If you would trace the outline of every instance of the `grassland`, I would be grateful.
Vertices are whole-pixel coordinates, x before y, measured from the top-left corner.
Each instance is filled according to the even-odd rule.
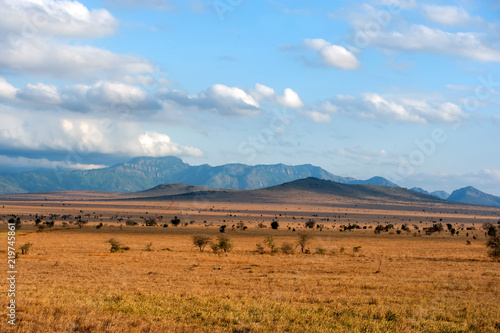
[[[142,226],[144,218],[157,216],[168,204],[163,202],[109,201],[11,201],[2,206],[0,213],[5,221],[9,214],[20,215],[24,222],[17,235],[17,246],[28,242],[33,244],[30,254],[18,257],[17,308],[18,321],[15,328],[9,327],[5,318],[0,323],[0,331],[25,332],[401,332],[500,332],[500,263],[492,262],[486,255],[485,236],[479,225],[484,222],[496,223],[500,213],[498,209],[467,208],[447,209],[436,207],[423,210],[411,208],[342,206],[218,203],[201,206],[188,202],[176,202],[155,227]],[[301,253],[298,246],[293,254],[257,254],[256,243],[263,243],[265,237],[272,235],[279,246],[283,243],[297,244],[299,232],[311,235],[310,254]],[[234,247],[230,254],[216,255],[208,248],[202,253],[192,243],[192,235],[206,235],[214,239],[220,235],[219,226],[228,225],[224,234],[232,240]],[[456,237],[446,230],[427,236],[422,229],[436,223],[449,223],[460,232]],[[47,221],[52,213],[57,226],[38,233],[33,223],[37,214]],[[119,253],[110,253],[109,238],[115,238],[132,249]],[[396,227],[377,236],[374,232],[374,225],[392,223]],[[161,227],[176,215],[184,222],[178,227]],[[79,215],[91,222],[81,228],[71,223]],[[303,225],[310,217],[324,227],[309,229]],[[340,231],[342,225],[357,224],[362,228],[349,231]],[[274,218],[281,224],[277,231],[268,227]],[[2,304],[8,304],[7,292],[2,289]],[[2,227],[2,242],[6,243],[6,223]],[[127,220],[140,222],[139,226],[125,226]],[[400,231],[402,224],[407,224],[411,231]],[[315,254],[317,248],[324,249],[325,254]],[[236,228],[242,222],[248,229]],[[105,225],[99,229],[94,228],[99,222]],[[61,215],[72,215],[64,221]],[[261,221],[267,228],[258,228]],[[151,242],[151,251],[145,251]]]

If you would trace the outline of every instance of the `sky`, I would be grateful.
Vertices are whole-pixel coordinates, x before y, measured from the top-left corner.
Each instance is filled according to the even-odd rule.
[[[361,1],[189,0],[104,0],[98,1],[0,0],[0,172],[9,172],[60,168],[89,169],[113,165],[140,156],[178,156],[191,165],[237,163],[250,164],[310,164],[319,166],[334,174],[362,179],[382,176],[404,187],[451,191],[470,185],[500,197],[500,4],[495,0],[472,1],[369,0]]]

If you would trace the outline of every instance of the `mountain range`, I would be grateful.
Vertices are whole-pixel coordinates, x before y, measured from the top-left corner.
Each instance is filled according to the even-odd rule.
[[[335,175],[319,167],[308,164],[295,166],[291,166],[282,164],[249,166],[244,164],[229,164],[218,166],[203,165],[193,166],[183,162],[179,157],[138,157],[127,162],[104,168],[89,170],[65,170],[37,171],[18,173],[6,173],[0,174],[0,194],[25,193],[63,191],[87,191],[132,192],[146,191],[163,184],[188,184],[213,189],[229,189],[246,190],[261,189],[311,177],[322,180],[326,180],[341,184],[356,185],[375,185],[380,187],[399,188],[399,186],[382,177],[374,177],[367,180],[362,180]],[[500,207],[500,198],[482,192],[472,187],[456,190],[450,195],[443,191],[437,191],[430,193],[420,188],[411,188],[412,192],[431,196],[455,202],[494,206]]]

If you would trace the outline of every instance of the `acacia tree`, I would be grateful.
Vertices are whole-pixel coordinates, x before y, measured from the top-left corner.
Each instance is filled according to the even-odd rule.
[[[312,238],[312,236],[305,234],[299,234],[299,238],[298,243],[301,248],[301,252],[304,253],[309,242]]]
[[[210,243],[210,237],[206,236],[193,236],[193,245],[198,247],[201,253],[202,252],[203,252],[206,245]]]
[[[484,226],[486,230],[487,229],[488,240],[486,246],[487,244],[488,250],[488,254],[492,259],[496,261],[500,261],[500,226],[496,227],[492,225]]]

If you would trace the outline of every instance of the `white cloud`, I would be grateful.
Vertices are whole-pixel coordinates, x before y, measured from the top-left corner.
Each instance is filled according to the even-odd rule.
[[[0,77],[0,99],[9,100],[14,100],[18,91],[18,89],[13,86],[4,79],[5,78]]]
[[[0,164],[2,168],[13,169],[34,169],[32,168],[41,169],[59,169],[64,168],[76,170],[90,170],[94,169],[103,168],[107,165],[87,164],[77,163],[73,163],[69,161],[51,161],[45,158],[38,159],[22,157],[13,157],[2,155],[0,155]]]
[[[1,0],[0,4],[2,8],[0,12],[0,31],[6,37],[18,39],[30,39],[39,38],[43,36],[92,38],[109,36],[115,32],[117,25],[117,21],[106,9],[99,9],[89,10],[82,3],[75,1],[33,0]]]
[[[19,91],[17,95],[19,99],[20,99],[36,103],[51,104],[58,104],[62,101],[59,96],[58,88],[54,85],[46,85],[42,83],[35,84],[27,84],[26,88]]]
[[[86,94],[88,101],[94,106],[100,106],[105,108],[104,110],[113,111],[108,108],[132,110],[157,110],[161,108],[160,104],[139,87],[122,83],[99,81],[90,88]]]
[[[319,123],[329,123],[331,122],[331,118],[329,114],[325,114],[317,111],[310,111],[306,112],[306,114],[307,118],[308,117],[313,121]]]
[[[401,50],[409,52],[420,52],[435,53],[449,55],[454,55],[483,62],[500,62],[500,50],[493,48],[489,43],[484,40],[484,35],[479,33],[469,32],[459,32],[453,33],[421,25],[413,25],[402,32],[395,31],[389,32],[382,32],[374,35],[370,41],[372,45],[394,50]]]
[[[362,118],[378,120],[382,120],[423,124],[430,122],[443,123],[453,125],[461,124],[469,116],[457,105],[450,102],[441,102],[430,99],[417,99],[413,96],[396,95],[391,97],[385,97],[376,93],[369,92],[361,94],[360,98],[340,96],[338,96],[332,102],[328,101],[333,108],[334,113],[339,112],[350,114],[354,114]],[[323,108],[324,112],[328,109]]]
[[[413,114],[406,109],[405,106],[391,101],[388,101],[381,96],[377,94],[373,93],[364,93],[363,100],[369,108],[369,112],[362,113],[362,116],[364,116],[372,118],[376,116],[380,116],[398,121],[421,123],[425,123],[427,121],[425,119],[416,114]]]
[[[466,10],[461,7],[451,6],[428,5],[424,5],[422,8],[425,17],[430,20],[434,22],[449,26],[470,24],[471,23],[480,24],[484,23],[484,20],[478,17],[473,18]]]
[[[185,155],[197,157],[201,157],[203,155],[201,151],[197,148],[181,146],[177,144],[172,142],[169,136],[160,133],[154,132],[147,132],[139,136],[139,142],[144,155],[158,157],[158,156],[181,155]]]
[[[246,90],[236,87],[230,87],[220,84],[213,85],[204,91],[194,95],[189,95],[183,91],[169,90],[163,87],[159,90],[161,98],[165,101],[175,102],[180,105],[215,111],[227,115],[238,115],[249,116],[258,114],[261,110],[262,106],[260,103],[264,101],[292,108],[301,108],[303,103],[298,94],[290,88],[286,88],[281,95],[277,94],[274,89],[258,83],[253,88]]]
[[[0,111],[2,115],[2,121],[0,125],[0,147],[7,147],[18,150],[41,151],[71,152],[79,156],[85,156],[91,153],[123,155],[128,156],[158,156],[163,155],[190,156],[201,156],[201,151],[194,147],[185,146],[171,141],[170,137],[163,133],[145,131],[139,123],[131,121],[104,119],[90,115],[74,114],[64,114],[48,111],[42,114],[35,112],[8,108],[0,105]]]
[[[274,89],[271,88],[261,84],[257,83],[254,88],[250,92],[253,97],[257,100],[268,99],[272,99],[274,98],[276,93],[275,93]]]
[[[352,52],[341,46],[332,44],[326,40],[320,39],[306,39],[304,42],[304,46],[309,49],[316,51],[321,59],[321,63],[325,66],[336,67],[347,70],[352,70],[358,68],[360,64],[356,57]]]
[[[284,91],[283,96],[277,96],[277,98],[278,102],[284,106],[292,108],[299,108],[303,106],[303,103],[299,96],[296,92],[289,88],[286,88]]]
[[[56,77],[71,78],[84,76],[89,77],[104,75],[113,75],[125,73],[129,74],[148,73],[155,72],[155,66],[149,61],[139,57],[128,55],[119,55],[106,50],[90,46],[75,46],[53,42],[49,43],[42,39],[23,41],[15,45],[9,42],[5,43],[0,42],[0,66],[15,72],[26,74],[38,74]]]

